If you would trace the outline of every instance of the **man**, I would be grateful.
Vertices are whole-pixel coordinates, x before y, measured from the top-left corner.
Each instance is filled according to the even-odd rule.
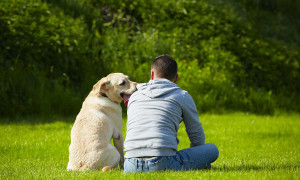
[[[137,91],[130,97],[127,109],[128,116],[126,137],[124,145],[126,153],[125,155],[124,172],[143,172],[169,170],[189,170],[206,168],[217,159],[219,153],[217,148],[213,143],[205,144],[205,135],[201,124],[198,118],[198,113],[194,102],[192,98],[187,92],[182,90],[179,86],[175,84],[178,78],[176,61],[170,55],[162,55],[154,59],[151,66],[151,80],[147,83],[137,85]],[[177,152],[177,145],[179,142],[177,138],[179,123],[183,121],[186,127],[186,131],[191,142],[191,147]]]

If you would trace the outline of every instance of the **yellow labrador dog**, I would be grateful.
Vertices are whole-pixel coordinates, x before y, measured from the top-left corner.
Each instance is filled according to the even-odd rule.
[[[122,120],[122,110],[120,103],[123,99],[126,104],[130,96],[136,89],[136,83],[129,80],[128,76],[121,73],[113,73],[103,78],[94,85],[92,90],[86,98],[71,130],[71,143],[69,149],[69,160],[67,170],[83,170],[87,169],[96,170],[102,169],[103,172],[111,168],[116,168],[119,162],[121,168],[123,168],[124,157],[123,152]],[[112,138],[115,146],[110,144]]]

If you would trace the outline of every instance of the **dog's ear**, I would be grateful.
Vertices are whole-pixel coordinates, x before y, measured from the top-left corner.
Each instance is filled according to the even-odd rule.
[[[101,83],[100,84],[100,91],[103,90],[107,90],[108,88],[108,86],[110,82],[109,81],[105,81]]]
[[[101,80],[96,83],[93,87],[93,91],[94,91],[101,94],[101,92],[106,90],[108,88],[108,84],[110,83],[108,79],[106,78],[102,78]]]

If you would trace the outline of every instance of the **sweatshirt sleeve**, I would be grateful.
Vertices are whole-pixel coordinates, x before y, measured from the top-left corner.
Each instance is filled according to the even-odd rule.
[[[203,130],[201,122],[199,121],[199,117],[197,109],[193,99],[186,91],[184,95],[183,112],[183,121],[185,125],[187,134],[188,134],[190,140],[192,145],[195,146],[205,144],[205,137],[204,130]]]

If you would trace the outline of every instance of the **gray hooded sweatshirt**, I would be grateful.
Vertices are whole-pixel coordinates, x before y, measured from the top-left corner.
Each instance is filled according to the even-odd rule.
[[[198,113],[194,102],[191,96],[187,92],[182,90],[179,86],[166,79],[155,79],[143,84],[138,84],[136,92],[132,94],[129,100],[127,110],[127,127],[126,138],[124,144],[126,154],[125,155],[126,158],[139,157],[168,156],[172,156],[176,155],[177,147],[178,143],[177,134],[180,122],[184,122],[186,129],[186,131],[193,146],[201,145],[205,143],[205,137],[203,129],[198,117]]]

